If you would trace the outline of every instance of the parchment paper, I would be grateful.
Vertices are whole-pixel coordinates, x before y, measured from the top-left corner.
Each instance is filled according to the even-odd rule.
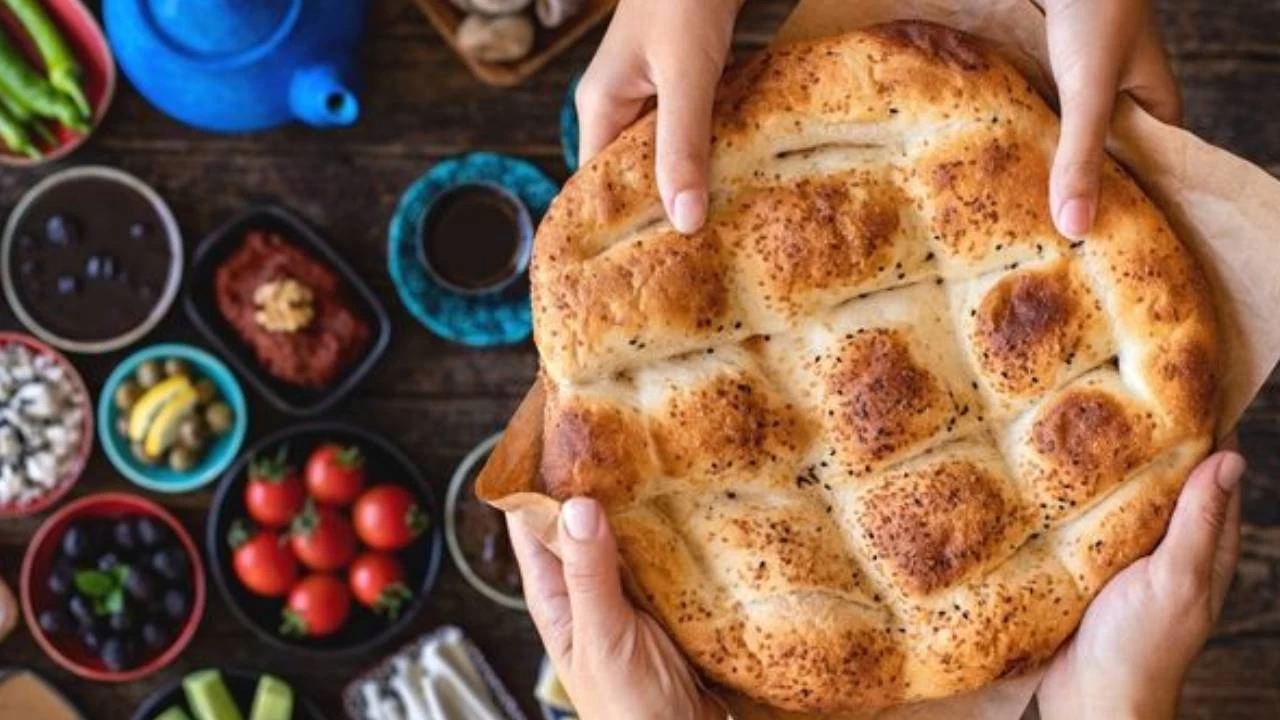
[[[1280,300],[1280,182],[1261,169],[1186,132],[1155,120],[1126,96],[1118,100],[1107,150],[1126,166],[1167,217],[1182,241],[1196,254],[1213,288],[1223,350],[1219,437],[1226,435],[1280,360],[1280,325],[1275,316]],[[1049,67],[1043,11],[1033,0],[802,0],[778,34],[777,43],[841,33],[877,23],[901,19],[931,20],[977,34],[997,44],[1049,101],[1056,99]],[[539,381],[525,399],[477,481],[477,494],[502,509],[518,514],[554,550],[558,503],[545,495],[520,491],[538,484],[527,481],[536,476],[541,453],[543,395]],[[1017,718],[1023,714],[1042,675],[1042,669],[956,697],[896,708],[867,716],[882,720]],[[726,696],[736,720],[778,720],[795,717]]]

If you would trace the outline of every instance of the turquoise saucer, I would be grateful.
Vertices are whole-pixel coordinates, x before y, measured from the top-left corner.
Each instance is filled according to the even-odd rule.
[[[517,197],[526,207],[535,226],[546,211],[559,188],[557,184],[536,167],[524,160],[488,152],[477,152],[442,160],[411,185],[402,196],[389,226],[388,269],[401,301],[413,316],[435,334],[450,341],[474,347],[491,347],[518,343],[528,338],[532,331],[531,311],[527,283],[520,283],[507,292],[482,296],[461,296],[442,287],[432,280],[420,262],[417,246],[426,209],[439,194],[458,185],[481,182],[500,185]]]

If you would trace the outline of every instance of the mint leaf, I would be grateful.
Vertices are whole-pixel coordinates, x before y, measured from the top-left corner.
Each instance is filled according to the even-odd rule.
[[[100,598],[106,596],[117,584],[113,576],[94,570],[84,570],[75,572],[73,580],[75,586],[81,593],[90,598]]]
[[[120,612],[123,608],[124,604],[124,594],[121,588],[116,588],[105,597],[103,604],[106,611],[104,614],[112,614]]]
[[[123,586],[130,574],[130,567],[125,564],[117,564],[112,568],[111,573],[114,578],[116,587]]]
[[[103,616],[107,614],[105,602],[103,598],[92,598],[92,607],[94,615]]]

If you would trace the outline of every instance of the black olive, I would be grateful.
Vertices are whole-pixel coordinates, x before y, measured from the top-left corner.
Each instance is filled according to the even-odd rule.
[[[174,581],[182,579],[185,575],[188,565],[188,559],[183,549],[178,547],[170,547],[158,551],[152,555],[151,566],[157,573],[166,578]]]
[[[63,553],[68,557],[74,560],[86,559],[90,554],[92,546],[92,540],[88,527],[82,524],[72,525],[63,537],[61,545]]]
[[[38,620],[40,628],[45,632],[51,634],[60,634],[69,630],[72,626],[71,620],[64,611],[57,609],[50,609],[42,611],[39,615]]]
[[[146,646],[154,650],[159,650],[169,646],[171,639],[171,635],[164,625],[155,621],[149,621],[142,626],[141,635],[142,639]]]
[[[148,602],[155,597],[158,584],[153,574],[145,568],[140,566],[133,566],[124,581],[125,590],[135,599],[142,602]]]
[[[73,595],[68,604],[68,609],[71,615],[82,629],[92,628],[96,623],[96,618],[89,600],[83,596],[79,595]]]
[[[137,536],[145,547],[152,548],[163,544],[169,540],[171,536],[169,528],[159,521],[151,517],[143,516],[136,520]]]
[[[48,589],[55,596],[61,597],[67,595],[71,590],[73,586],[74,572],[70,566],[65,564],[58,564],[50,574],[48,580]]]
[[[120,558],[113,552],[109,551],[99,557],[96,566],[99,571],[104,573],[109,572],[118,565],[121,564]]]
[[[120,633],[126,633],[132,629],[134,625],[134,620],[132,611],[126,606],[118,612],[112,613],[108,618],[108,627],[113,631]]]
[[[96,279],[101,275],[102,265],[102,259],[97,255],[91,255],[86,261],[84,272],[86,276],[91,279]]]
[[[45,225],[45,231],[46,239],[53,244],[63,246],[75,244],[79,238],[79,226],[72,218],[60,214],[56,214],[49,217]]]
[[[103,644],[103,634],[97,630],[89,630],[81,633],[80,638],[85,647],[91,651],[97,652]]]
[[[145,238],[148,234],[148,224],[144,221],[139,221],[130,225],[129,232],[130,237],[135,240],[140,240]]]
[[[116,672],[132,667],[134,662],[133,644],[126,639],[119,637],[111,637],[105,641],[101,649],[101,659],[109,670]]]
[[[166,615],[171,619],[177,621],[185,620],[189,614],[190,606],[189,600],[185,591],[175,588],[167,591],[164,596],[164,606]]]
[[[113,539],[117,548],[129,552],[134,550],[138,545],[137,534],[135,530],[135,524],[126,519],[115,522],[112,531]]]
[[[58,294],[63,295],[73,295],[77,293],[79,289],[79,283],[76,277],[68,275],[58,276],[56,283],[56,289]]]

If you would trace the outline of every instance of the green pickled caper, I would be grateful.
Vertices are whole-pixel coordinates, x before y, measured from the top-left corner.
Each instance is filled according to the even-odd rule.
[[[163,379],[162,369],[160,364],[153,360],[146,360],[139,365],[135,374],[138,385],[143,389],[149,389],[155,385]]]
[[[198,394],[198,401],[200,405],[207,405],[213,402],[219,397],[217,387],[211,379],[203,378],[196,382],[195,387]]]
[[[117,408],[123,413],[127,413],[137,401],[142,393],[142,389],[137,382],[131,379],[125,379],[117,388],[114,395],[114,401]]]
[[[189,375],[190,371],[189,365],[185,360],[178,358],[166,358],[163,364],[163,371],[166,376]]]
[[[132,455],[137,461],[145,466],[154,466],[160,459],[149,455],[144,448],[142,442],[136,442],[131,445]]]
[[[168,464],[171,469],[177,472],[186,472],[192,469],[197,463],[199,459],[196,454],[187,448],[179,446],[170,450],[168,457]]]
[[[234,423],[234,415],[230,407],[224,402],[219,401],[212,404],[205,410],[205,419],[209,429],[214,435],[222,435],[230,431]]]
[[[197,415],[193,415],[184,420],[179,429],[179,443],[185,448],[198,455],[203,453],[208,435],[208,428],[204,419]]]

